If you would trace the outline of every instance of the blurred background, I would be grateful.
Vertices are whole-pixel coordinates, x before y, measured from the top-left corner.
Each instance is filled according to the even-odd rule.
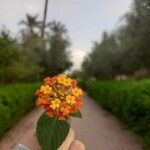
[[[138,102],[134,102],[126,107],[128,112],[136,107],[138,109],[119,117],[132,127],[139,123],[139,125],[134,131],[140,133],[145,132],[143,140],[150,144],[150,129],[149,125],[150,117],[150,82],[148,78],[150,78],[150,0],[88,0],[20,0],[1,0],[0,3],[0,89],[0,136],[15,124],[23,115],[34,107],[35,100],[34,91],[40,85],[41,79],[47,76],[51,76],[63,73],[67,74],[78,79],[83,87],[97,100],[99,99],[98,95],[101,91],[101,95],[106,95],[110,92],[110,96],[103,99],[116,99],[126,101],[132,97],[141,98]],[[120,101],[111,104],[105,101],[101,103],[115,114],[121,114],[122,108],[120,107],[123,103],[117,105]],[[121,86],[123,91],[119,91],[122,98],[118,97],[118,90]],[[118,81],[126,80],[126,86]],[[98,85],[102,79],[102,88]],[[82,81],[94,81],[89,84]],[[129,97],[125,100],[124,99],[125,96]],[[115,107],[114,112],[112,107]],[[101,88],[105,90],[100,91]],[[115,89],[114,92],[110,90]],[[134,113],[135,116],[131,118]],[[144,118],[145,116],[145,120],[140,120]],[[143,109],[141,111],[141,105]]]
[[[141,78],[149,77],[150,61],[150,43],[149,45],[150,39],[150,19],[149,1],[135,0],[116,0],[108,1],[98,0],[90,1],[66,0],[46,1],[38,0],[34,1],[24,0],[21,1],[17,0],[11,2],[7,0],[2,0],[0,7],[1,12],[0,23],[0,82],[4,82],[35,81],[44,76],[50,75],[54,75],[65,72],[86,78],[100,79]]]

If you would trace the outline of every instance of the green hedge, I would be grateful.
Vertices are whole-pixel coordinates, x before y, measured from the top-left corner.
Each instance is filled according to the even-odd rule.
[[[150,149],[150,80],[140,80],[138,81],[84,81],[80,82],[80,83],[87,92],[100,104],[106,108],[118,117],[132,129],[133,129],[133,131],[141,136],[144,143],[148,143],[147,144]]]
[[[35,103],[35,92],[36,88],[41,84],[37,83],[29,83],[27,84],[22,84],[6,85],[0,86],[0,136],[7,130],[11,127],[22,117],[29,111],[34,107]]]

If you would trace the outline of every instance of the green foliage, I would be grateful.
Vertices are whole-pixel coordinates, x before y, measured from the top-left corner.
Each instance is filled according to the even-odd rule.
[[[73,70],[71,74],[70,75],[71,77],[76,79],[79,80],[80,80],[82,76],[83,76],[82,71],[77,70]]]
[[[44,114],[46,113],[42,114],[37,123],[37,136],[40,146],[41,144],[42,150],[57,150],[59,147],[63,142],[67,136],[70,128],[70,125],[65,121],[60,120],[56,117],[49,118]]]
[[[150,13],[150,9],[149,11],[150,5],[150,1],[148,0],[134,0],[133,6],[132,7],[132,11],[126,14],[127,25],[126,29],[127,28],[131,38],[132,45],[136,50],[139,56],[139,60],[142,60],[140,64],[143,67],[150,69],[150,50],[150,43],[149,45],[150,37],[150,28],[149,30],[150,22],[150,17],[149,19]]]
[[[47,28],[44,38],[41,33],[42,29],[42,22],[37,20],[39,16],[34,16],[27,14],[26,19],[21,21],[20,23],[26,26],[19,32],[21,33],[19,39],[11,37],[9,32],[5,30],[0,31],[0,82],[8,83],[12,82],[25,81],[37,81],[41,76],[54,75],[61,73],[68,69],[72,66],[72,62],[70,61],[69,54],[67,50],[70,44],[68,35],[67,34],[67,30],[64,25],[59,22],[53,21],[49,23],[44,27]]]
[[[80,83],[95,100],[100,104],[106,108],[118,117],[132,129],[133,131],[141,136],[143,141],[150,147],[150,95],[150,80],[142,80],[138,81],[83,81]]]
[[[18,60],[19,56],[19,53],[15,44],[15,40],[11,39],[9,36],[9,32],[7,31],[2,31],[0,34],[0,66],[1,66],[5,65],[6,67],[10,65],[13,61]]]
[[[82,115],[80,110],[76,110],[78,111],[70,115],[73,117],[83,118],[82,117]]]
[[[11,127],[20,119],[21,119],[23,115],[31,110],[35,105],[35,91],[40,84],[39,83],[35,83],[33,84],[23,84],[5,85],[1,85],[0,88],[0,136]]]
[[[93,77],[94,77],[102,79],[106,79],[104,78],[111,79],[113,76],[113,69],[116,58],[115,56],[117,56],[118,50],[117,51],[118,46],[115,40],[115,36],[113,34],[109,36],[108,35],[105,31],[103,34],[103,38],[101,42],[95,42],[93,47],[92,51],[87,58],[86,57],[82,65],[82,68],[85,75],[84,76],[90,75],[88,76]]]
[[[0,69],[0,73],[1,77],[0,76],[1,82],[6,82],[6,83],[11,82],[22,81],[20,82],[27,81],[34,81],[38,79],[39,72],[43,71],[42,70],[42,68],[40,68],[40,67],[36,65],[32,65],[28,67],[28,66],[20,62],[14,62],[10,65],[11,66],[5,67],[1,70]]]
[[[103,36],[101,41],[95,42],[94,41],[93,47],[91,52],[84,60],[82,66],[84,77],[93,77],[97,79],[110,79],[122,74],[133,76],[138,71],[142,69],[145,69],[145,76],[150,76],[150,42],[149,44],[150,38],[150,27],[149,29],[150,23],[150,14],[149,7],[150,9],[150,4],[149,0],[134,0],[133,5],[132,3],[132,8],[124,17],[126,24],[123,25],[118,28],[114,31],[110,33],[104,32]]]
[[[33,35],[34,34],[34,30],[35,28],[39,28],[42,23],[38,21],[37,20],[38,16],[37,15],[33,16],[29,14],[26,14],[26,20],[22,20],[18,23],[24,25],[27,27],[27,30],[30,35]]]
[[[72,66],[72,62],[70,60],[69,56],[70,56],[68,51],[67,50],[70,44],[69,39],[67,34],[67,30],[64,25],[59,22],[54,21],[49,24],[50,26],[50,33],[48,33],[47,42],[48,45],[49,43],[49,49],[47,51],[46,55],[44,56],[45,58],[45,62],[46,72],[44,73],[51,75],[56,75],[63,72],[67,69],[68,69]]]
[[[56,75],[62,72],[71,67],[72,64],[69,58],[69,53],[67,49],[70,44],[69,39],[67,35],[67,30],[64,25],[59,22],[53,21],[49,23],[44,27],[50,27],[46,29],[46,34],[43,38],[41,31],[43,32],[42,22],[37,21],[37,16],[31,16],[27,14],[26,16],[26,20],[21,21],[21,25],[22,24],[26,25],[26,28],[21,32],[22,37],[22,41],[21,45],[24,53],[26,62],[32,63],[38,65],[44,69],[42,73],[42,74],[47,75]]]
[[[31,81],[36,80],[37,76],[41,73],[42,69],[42,68],[35,63],[36,58],[32,57],[36,55],[34,55],[30,53],[30,58],[29,60],[29,55],[26,54],[28,53],[24,53],[20,50],[19,46],[15,40],[10,37],[8,32],[6,31],[2,31],[0,35],[0,74],[0,82],[8,82],[25,81]]]

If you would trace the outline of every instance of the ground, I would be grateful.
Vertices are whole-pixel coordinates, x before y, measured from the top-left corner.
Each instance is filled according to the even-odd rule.
[[[87,96],[85,96],[84,99],[84,104],[85,104],[82,110],[81,110],[83,115],[83,119],[74,119],[74,117],[71,121],[71,125],[74,130],[76,135],[76,139],[80,140],[85,144],[86,148],[86,150],[142,150],[142,149],[136,138],[133,133],[123,127],[123,126],[114,116],[110,115],[107,111],[103,110],[100,106],[95,103],[95,101]],[[26,116],[15,126],[9,131],[5,134],[5,136],[0,139],[0,150],[15,150],[17,144],[20,143],[28,146],[33,150],[38,150],[39,148],[38,144],[33,144],[31,143],[36,143],[34,138],[33,137],[35,132],[35,128],[36,122],[43,110],[39,109],[35,109]]]

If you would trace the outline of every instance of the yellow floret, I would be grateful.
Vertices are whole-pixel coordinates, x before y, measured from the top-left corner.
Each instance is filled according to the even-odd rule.
[[[72,81],[70,78],[68,78],[62,83],[66,86],[70,86]]]
[[[52,87],[51,87],[48,85],[42,85],[40,89],[40,93],[41,92],[44,94],[50,94],[52,91]]]
[[[70,86],[72,81],[70,78],[66,78],[68,77],[64,75],[61,75],[57,77],[57,79],[58,83],[62,84],[66,86]]]
[[[53,100],[52,99],[50,107],[55,110],[56,109],[60,107],[61,101],[57,98]]]
[[[63,84],[65,82],[66,78],[63,76],[58,76],[57,79],[58,83]]]
[[[83,93],[81,89],[77,88],[73,88],[72,90],[72,94],[75,96],[77,96],[77,97],[82,95]]]
[[[66,96],[66,102],[71,105],[75,104],[76,102],[75,97],[70,95]]]

